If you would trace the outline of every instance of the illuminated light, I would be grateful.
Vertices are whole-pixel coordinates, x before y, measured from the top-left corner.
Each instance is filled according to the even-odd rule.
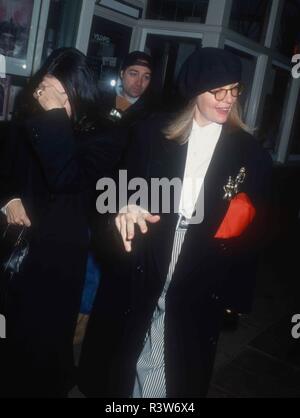
[[[111,80],[110,85],[113,87],[117,86],[116,85],[116,80]]]

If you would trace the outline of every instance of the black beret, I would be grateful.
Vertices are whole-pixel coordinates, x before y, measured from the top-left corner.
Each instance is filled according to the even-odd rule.
[[[139,51],[136,51],[129,53],[125,58],[122,64],[121,69],[121,70],[125,70],[127,67],[135,65],[139,65],[147,67],[152,71],[153,69],[153,64],[152,57],[149,55],[143,52]]]
[[[181,68],[178,80],[178,87],[180,95],[186,99],[191,99],[204,92],[230,84],[242,81],[241,80],[241,61],[237,56],[226,50],[210,47],[206,47],[198,50],[191,54]]]

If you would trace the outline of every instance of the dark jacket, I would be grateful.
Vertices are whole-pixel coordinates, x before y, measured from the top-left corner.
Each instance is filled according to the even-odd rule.
[[[122,111],[116,108],[116,94],[111,92],[112,93],[104,93],[102,96],[102,106],[104,115],[107,120],[111,122],[111,125],[118,125],[118,126],[130,128],[134,126],[138,123],[148,118],[150,114],[157,110],[158,100],[152,89],[148,88],[140,98],[134,103],[124,111]],[[121,116],[121,118],[115,117],[110,114],[113,109],[117,109]]]
[[[185,239],[166,298],[165,329],[165,357],[167,397],[204,397],[207,391],[224,310],[235,298],[231,296],[237,291],[239,297],[241,289],[239,282],[246,280],[249,292],[254,284],[255,275],[247,278],[247,270],[236,271],[236,263],[243,259],[248,263],[255,260],[262,231],[271,167],[270,159],[251,135],[239,130],[233,131],[224,126],[205,178],[204,195],[204,219],[202,223],[189,226]],[[108,279],[103,278],[88,328],[80,365],[80,389],[89,396],[110,397],[129,397],[132,393],[137,359],[142,349],[145,336],[150,324],[153,312],[164,285],[170,260],[175,229],[178,215],[172,214],[161,214],[161,222],[149,226],[149,232],[145,235],[136,237],[133,253],[123,256],[129,260],[127,269],[119,271],[118,265],[110,266]],[[181,145],[166,140],[160,131],[165,122],[153,119],[140,128],[137,139],[128,156],[128,167],[134,176],[145,177],[149,182],[151,178],[183,178],[187,149],[187,144]],[[253,222],[240,237],[228,239],[216,239],[214,236],[222,221],[230,203],[223,199],[224,192],[223,187],[231,176],[236,176],[241,167],[245,167],[247,175],[240,191],[248,194],[257,212]]]
[[[1,170],[1,207],[14,197],[20,197],[33,226],[29,230],[30,252],[21,272],[11,284],[9,291],[9,305],[7,317],[7,331],[8,337],[5,343],[8,351],[5,357],[1,356],[1,381],[5,387],[0,387],[0,394],[11,396],[63,396],[67,390],[73,366],[72,339],[80,304],[81,293],[85,271],[88,246],[88,214],[97,179],[110,174],[120,159],[122,144],[112,138],[99,136],[96,129],[76,133],[64,110],[51,110],[22,123],[14,123]]]
[[[101,132],[105,135],[112,136],[117,139],[123,144],[125,144],[124,154],[119,162],[117,169],[113,174],[113,176],[117,182],[118,176],[118,170],[126,167],[127,163],[124,160],[124,156],[128,147],[134,147],[134,143],[136,136],[135,130],[138,129],[139,124],[144,123],[157,109],[156,100],[151,94],[151,92],[146,91],[140,98],[125,111],[121,112],[122,116],[121,119],[110,116],[111,111],[116,108],[116,93],[107,94],[103,94],[102,99],[101,111],[102,117],[100,121],[100,126]],[[109,258],[115,254],[115,242],[110,242],[111,245],[107,245],[106,239],[102,240],[103,232],[111,215],[103,216],[99,216],[98,212],[94,211],[91,216],[91,236],[92,246],[95,256],[100,260],[101,264]]]

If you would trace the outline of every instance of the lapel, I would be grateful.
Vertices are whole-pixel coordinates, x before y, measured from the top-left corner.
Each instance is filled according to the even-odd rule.
[[[224,193],[223,187],[227,182],[229,176],[235,176],[244,163],[241,152],[240,142],[238,138],[232,137],[230,130],[224,126],[214,152],[205,177],[204,186],[204,218],[202,223],[189,226],[175,272],[176,276],[186,277],[199,263],[209,248],[209,244],[213,242],[213,238],[227,211],[229,203],[223,199]],[[158,224],[151,226],[151,247],[154,261],[164,283],[166,276],[171,256],[173,241],[178,214],[161,214],[161,220]],[[187,144],[182,146],[164,140],[160,149],[154,149],[151,170],[151,177],[166,177],[171,178],[176,177],[183,178],[187,151]]]
[[[159,141],[154,141],[152,145],[152,155],[149,173],[149,181],[152,178],[166,178],[170,180],[178,178],[182,181],[184,175],[185,163],[187,154],[188,144],[179,145],[173,141],[168,141],[162,136]],[[166,276],[171,255],[175,229],[178,217],[171,206],[171,214],[160,214],[161,218],[157,224],[153,224],[149,230],[149,237],[150,251],[152,255],[153,261],[159,274],[161,282],[164,283]]]
[[[202,223],[191,225],[188,229],[179,259],[177,264],[175,273],[178,281],[182,279],[192,272],[198,266],[213,245],[217,242],[214,236],[222,221],[227,211],[230,202],[223,199],[224,193],[223,186],[227,183],[229,176],[236,176],[242,166],[246,165],[244,159],[241,144],[237,136],[232,135],[230,129],[224,126],[220,138],[217,144],[211,161],[206,174],[204,184],[204,217]]]

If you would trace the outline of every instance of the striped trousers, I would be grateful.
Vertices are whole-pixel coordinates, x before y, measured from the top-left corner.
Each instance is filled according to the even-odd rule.
[[[166,398],[165,368],[164,349],[164,332],[165,310],[165,299],[176,265],[185,237],[186,229],[177,229],[175,233],[171,259],[165,284],[162,292],[159,298],[154,312],[152,318],[151,325],[146,335],[143,348],[138,359],[136,367],[136,376],[132,398]]]

